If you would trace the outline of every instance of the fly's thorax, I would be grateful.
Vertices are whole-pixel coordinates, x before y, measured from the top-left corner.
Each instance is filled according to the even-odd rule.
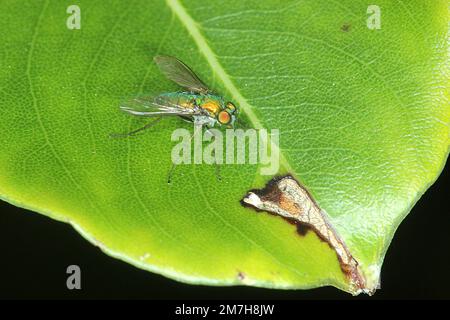
[[[216,117],[220,111],[224,108],[224,105],[223,98],[213,95],[199,95],[197,99],[197,105],[201,108],[207,112],[208,112],[211,117]]]
[[[176,105],[185,108],[194,108],[196,105],[196,95],[190,93],[180,92],[173,92],[171,93],[165,93],[160,95],[160,97],[163,97],[166,101],[170,101],[173,105]]]

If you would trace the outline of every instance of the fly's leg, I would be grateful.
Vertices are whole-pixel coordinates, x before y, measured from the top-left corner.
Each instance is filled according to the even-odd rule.
[[[214,162],[215,168],[216,178],[218,181],[222,181],[222,178],[220,172],[220,164],[215,161]],[[214,134],[208,129],[205,131],[209,132],[212,137],[212,142],[214,142],[216,138]],[[216,161],[215,149],[214,151],[214,158]]]
[[[167,183],[170,184],[171,182],[173,172],[176,166],[176,164],[172,163],[172,165],[168,173]]]
[[[142,127],[127,133],[118,133],[110,134],[110,137],[113,138],[123,138],[134,135],[135,134],[151,127],[159,122],[162,118],[163,117],[159,117],[150,122]]]
[[[216,175],[216,177],[218,181],[222,181],[222,179],[220,171],[220,163],[219,165],[216,161],[215,163]]]
[[[202,132],[202,128],[201,124],[200,127],[197,127],[197,125],[194,125],[194,131],[192,135],[190,136],[189,140],[189,144],[190,144],[192,140],[199,131],[200,135]],[[167,183],[171,183],[172,176],[175,168],[178,165],[174,163],[172,163],[172,165],[168,173]]]

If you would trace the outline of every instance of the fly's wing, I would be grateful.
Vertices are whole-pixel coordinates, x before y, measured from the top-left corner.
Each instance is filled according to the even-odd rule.
[[[181,86],[186,88],[192,91],[205,94],[210,91],[206,85],[201,81],[189,67],[179,60],[173,57],[169,56],[157,56],[153,59],[163,74],[169,79],[173,81]]]
[[[200,115],[202,111],[200,108],[186,108],[178,105],[171,100],[167,97],[161,96],[142,96],[144,97],[133,98],[135,99],[125,102],[119,107],[122,111],[138,116],[150,117],[165,116],[191,116]]]

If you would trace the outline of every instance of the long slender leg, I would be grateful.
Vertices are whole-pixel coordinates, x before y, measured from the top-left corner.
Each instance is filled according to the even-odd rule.
[[[113,138],[122,138],[126,137],[131,136],[139,132],[149,128],[158,123],[162,118],[163,117],[159,117],[150,122],[142,127],[127,133],[116,133],[110,134],[110,137]]]
[[[220,173],[220,164],[217,163],[217,161],[215,161],[214,162],[216,174],[216,179],[219,181],[223,180],[222,179]],[[206,131],[210,132],[210,133],[212,137],[213,141],[217,138],[215,136],[208,128]],[[215,157],[215,149],[214,152],[214,159],[216,160]]]
[[[222,179],[220,169],[220,164],[219,164],[215,162],[216,173],[216,177],[218,181],[222,181]]]
[[[167,183],[170,184],[171,182],[173,172],[176,166],[176,164],[172,163],[172,165],[168,173]]]
[[[197,132],[201,132],[199,133],[202,134],[202,128],[201,124],[199,128],[197,128],[194,124],[194,131],[191,135],[189,139],[189,143],[191,143],[192,140],[197,133]],[[167,182],[170,183],[171,183],[172,175],[175,168],[177,164],[173,163],[170,169],[168,174],[168,178]]]

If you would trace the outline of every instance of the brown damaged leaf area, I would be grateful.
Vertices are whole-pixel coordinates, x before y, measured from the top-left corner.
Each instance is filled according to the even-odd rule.
[[[342,270],[349,281],[353,293],[357,294],[361,292],[372,294],[374,290],[366,287],[366,282],[359,268],[356,259],[352,256],[344,242],[330,223],[325,212],[318,206],[316,202],[305,188],[294,178],[290,175],[280,177],[273,178],[262,190],[252,190],[242,199],[241,203],[246,206],[249,206],[259,211],[265,211],[288,219],[297,223],[301,226],[305,226],[311,229],[335,251]]]

